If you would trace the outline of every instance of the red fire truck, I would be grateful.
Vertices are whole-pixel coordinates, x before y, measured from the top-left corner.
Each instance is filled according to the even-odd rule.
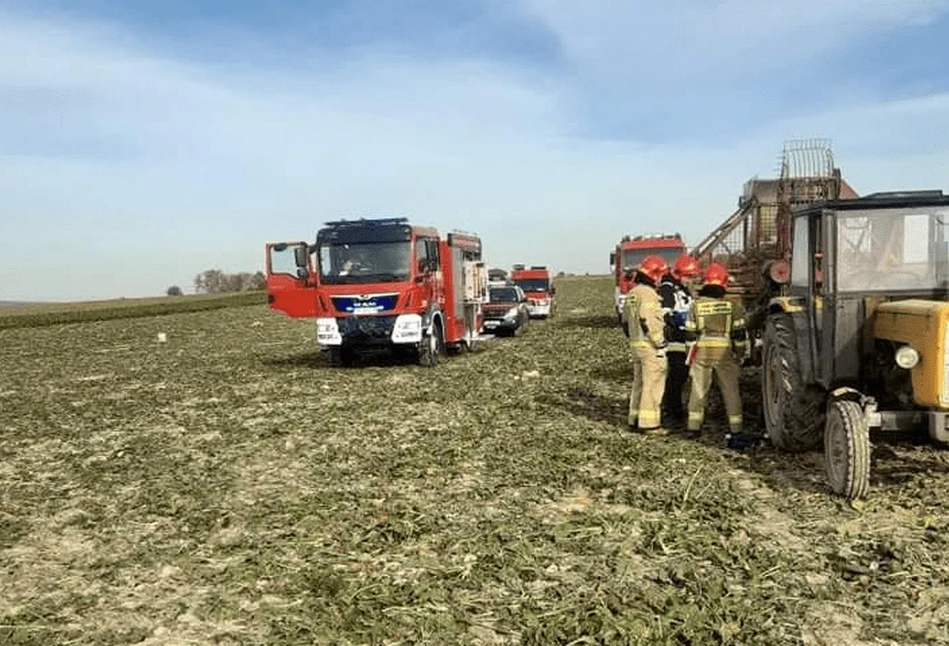
[[[455,231],[442,237],[436,229],[411,224],[404,218],[329,221],[317,234],[315,245],[297,241],[266,244],[266,277],[269,307],[292,317],[316,318],[318,345],[329,351],[332,364],[349,364],[358,350],[381,348],[411,352],[422,366],[434,367],[445,348],[474,348],[483,325],[482,304],[486,299],[487,273],[482,262],[480,237]]]
[[[515,264],[511,273],[511,280],[522,289],[528,300],[528,310],[532,318],[548,318],[552,316],[554,311],[554,301],[555,289],[551,272],[547,266],[532,266],[528,268],[522,264]]]
[[[676,234],[663,234],[641,235],[634,237],[628,235],[623,237],[610,254],[609,261],[615,278],[614,302],[617,318],[622,324],[622,316],[626,295],[631,288],[634,274],[636,268],[647,255],[659,255],[666,259],[667,263],[671,266],[680,255],[687,252],[686,246],[680,235]]]

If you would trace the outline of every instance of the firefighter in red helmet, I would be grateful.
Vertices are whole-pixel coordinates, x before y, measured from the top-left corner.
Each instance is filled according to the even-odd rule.
[[[629,403],[628,423],[631,430],[637,428],[649,434],[661,434],[665,432],[661,425],[661,404],[665,387],[667,365],[662,304],[657,289],[660,279],[669,270],[665,260],[659,255],[650,255],[643,259],[634,277],[634,285],[627,295],[624,311],[630,345],[633,353],[633,382]]]
[[[689,369],[686,363],[686,338],[685,325],[693,298],[688,282],[700,273],[700,264],[696,258],[684,253],[676,259],[670,271],[663,276],[659,286],[659,292],[662,302],[666,328],[668,372],[662,406],[662,418],[679,423],[685,422],[685,413],[683,403],[683,390],[688,379]]]
[[[742,407],[739,388],[740,362],[747,350],[747,341],[743,308],[740,302],[725,300],[729,277],[728,271],[723,265],[713,262],[705,270],[702,281],[703,285],[690,309],[686,325],[686,331],[695,344],[690,368],[692,387],[688,405],[688,431],[695,433],[700,433],[705,414],[706,399],[714,376],[722,393],[731,433],[740,433],[742,426]]]

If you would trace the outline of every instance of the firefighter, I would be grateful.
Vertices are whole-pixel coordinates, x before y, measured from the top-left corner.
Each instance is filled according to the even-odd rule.
[[[629,404],[628,422],[631,430],[637,427],[646,434],[665,434],[661,426],[661,403],[665,387],[667,367],[662,304],[657,289],[660,278],[669,270],[662,256],[650,255],[643,259],[634,277],[635,284],[628,294],[625,302],[624,311],[629,340],[633,355],[633,381]]]
[[[689,432],[699,434],[704,420],[706,400],[714,373],[723,397],[731,433],[740,433],[742,425],[742,411],[739,387],[739,364],[747,349],[747,343],[743,308],[739,302],[732,302],[725,299],[729,278],[728,270],[720,264],[712,262],[706,269],[703,276],[703,285],[690,309],[685,331],[696,346],[690,349],[690,372],[692,379],[692,387],[688,405],[687,427]]]
[[[663,276],[659,287],[666,327],[668,372],[662,407],[663,418],[679,423],[685,421],[682,393],[689,374],[689,369],[686,363],[686,340],[685,325],[693,298],[692,293],[687,283],[701,272],[698,260],[692,256],[684,254],[676,259],[670,271]]]

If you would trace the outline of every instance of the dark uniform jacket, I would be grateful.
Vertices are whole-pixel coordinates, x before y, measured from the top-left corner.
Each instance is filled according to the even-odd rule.
[[[689,288],[670,274],[666,274],[660,283],[659,292],[662,302],[666,328],[666,336],[668,340],[668,352],[686,352],[686,324],[690,307],[693,301],[693,297]]]

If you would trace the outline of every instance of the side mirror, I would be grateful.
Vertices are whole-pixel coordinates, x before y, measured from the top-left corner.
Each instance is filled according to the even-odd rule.
[[[294,250],[295,263],[298,268],[308,268],[309,264],[309,251],[307,246],[297,246]]]
[[[309,271],[306,267],[301,267],[297,269],[297,275],[298,279],[303,280],[307,280],[309,277]]]
[[[614,266],[616,256],[615,252],[610,252],[609,258],[609,262],[610,266]]]

